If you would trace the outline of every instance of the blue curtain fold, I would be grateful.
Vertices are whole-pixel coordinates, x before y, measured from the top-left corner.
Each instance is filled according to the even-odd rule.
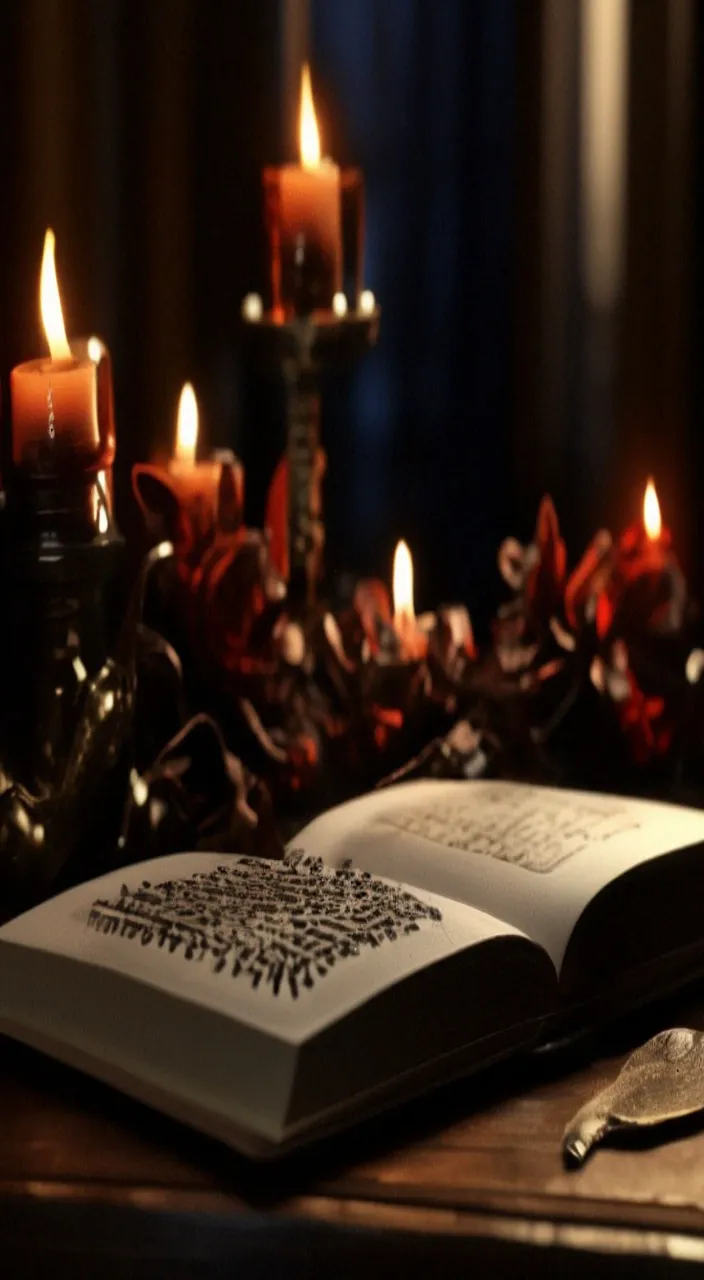
[[[313,80],[321,86],[324,139],[335,160],[362,165],[366,184],[366,280],[384,309],[379,345],[344,383],[338,383],[326,401],[325,441],[330,457],[328,500],[330,560],[387,575],[395,538],[408,537],[415,555],[419,605],[438,603],[438,596],[468,599],[483,608],[496,587],[494,550],[506,527],[510,502],[506,461],[511,380],[512,206],[515,116],[514,83],[514,0],[312,0]]]

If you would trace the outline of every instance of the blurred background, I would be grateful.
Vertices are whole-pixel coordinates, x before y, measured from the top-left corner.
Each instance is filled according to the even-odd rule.
[[[701,226],[702,6],[689,0],[203,0],[5,0],[0,9],[0,72],[3,197],[0,207],[0,381],[15,362],[44,352],[38,312],[38,275],[45,227],[56,231],[58,269],[69,336],[98,332],[112,349],[116,377],[119,515],[128,532],[137,518],[129,498],[129,467],[171,443],[180,384],[195,381],[206,444],[234,446],[247,465],[249,521],[261,523],[268,479],[284,444],[280,389],[249,367],[240,322],[240,301],[248,290],[269,290],[261,191],[261,167],[294,156],[300,63],[309,52],[324,149],[338,162],[361,165],[366,179],[366,280],[384,309],[379,347],[326,395],[328,567],[389,576],[393,545],[404,535],[415,553],[418,606],[464,598],[480,621],[489,617],[499,593],[495,548],[507,532],[528,539],[540,495],[552,491],[574,559],[600,522],[618,530],[637,516],[646,479],[652,473],[679,552],[696,582],[704,570],[700,508],[702,380],[697,355],[702,293]]]

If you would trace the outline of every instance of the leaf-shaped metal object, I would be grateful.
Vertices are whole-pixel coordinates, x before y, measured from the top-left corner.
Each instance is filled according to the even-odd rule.
[[[704,1033],[686,1028],[676,1028],[659,1033],[629,1057],[613,1083],[599,1093],[581,1109],[568,1125],[563,1136],[563,1153],[568,1163],[581,1165],[592,1147],[607,1135],[617,1130],[646,1128],[695,1114],[704,1109]]]

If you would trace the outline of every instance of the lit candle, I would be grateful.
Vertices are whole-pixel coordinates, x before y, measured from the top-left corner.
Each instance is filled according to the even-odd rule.
[[[221,464],[213,460],[196,460],[199,430],[198,406],[193,386],[188,382],[183,385],[179,400],[174,453],[167,467],[172,486],[182,502],[190,508],[192,514],[197,511],[199,524],[212,524],[215,518],[221,473]]]
[[[687,598],[686,580],[671,545],[670,531],[663,524],[658,498],[653,480],[649,478],[644,495],[641,518],[623,532],[615,550],[613,569],[607,588],[599,598],[596,617],[598,633],[603,636],[612,631],[636,637],[640,626],[663,634],[679,631],[684,618]]]
[[[626,566],[626,576],[630,576],[634,573],[657,572],[666,561],[672,558],[670,551],[671,537],[668,529],[664,527],[657,493],[653,479],[648,478],[643,498],[641,519],[633,523],[622,535],[619,545],[620,554],[619,567],[623,570]]]
[[[417,623],[414,606],[413,561],[406,541],[402,540],[397,545],[394,556],[393,575],[393,621],[394,629],[399,639],[401,658],[408,660],[419,660],[426,656],[428,645],[428,637]]]
[[[652,477],[647,483],[643,504],[643,527],[645,535],[645,542],[641,550],[640,572],[659,575],[664,584],[662,589],[666,607],[659,609],[652,620],[663,630],[677,630],[682,622],[686,600],[687,586],[681,567],[671,545],[672,539],[669,531],[663,524],[659,501]]]
[[[244,500],[244,476],[242,467],[230,450],[216,451],[210,459],[198,460],[199,418],[197,401],[192,383],[185,383],[180,393],[173,454],[168,460],[134,465],[132,475],[133,489],[149,528],[167,518],[168,528],[160,530],[160,536],[167,536],[175,542],[177,554],[190,552],[218,530],[229,531],[239,528],[242,519]],[[170,522],[174,514],[174,499],[178,506],[178,528],[171,527]]]
[[[649,477],[644,493],[640,517],[627,527],[621,535],[616,546],[615,567],[621,568],[633,561],[638,561],[638,566],[640,571],[656,564],[662,557],[662,551],[670,547],[670,534],[663,524],[658,496],[653,479]]]
[[[99,362],[92,358],[85,344],[78,344],[74,351],[67,341],[55,267],[53,231],[46,232],[40,282],[40,308],[50,356],[21,364],[11,371],[13,459],[17,466],[37,477],[77,474],[96,471],[111,466],[114,457],[115,444],[109,364],[105,366],[107,381],[100,392]]]
[[[312,95],[309,67],[305,64],[302,73],[299,126],[300,164],[291,163],[265,170],[264,176],[271,243],[273,302],[274,311],[287,316],[332,308],[334,295],[342,289],[341,176],[339,167],[328,159],[321,158],[321,143]]]

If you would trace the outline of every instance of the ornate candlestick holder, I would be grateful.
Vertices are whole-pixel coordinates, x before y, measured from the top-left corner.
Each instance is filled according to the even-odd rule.
[[[302,613],[315,602],[317,581],[320,576],[324,538],[321,487],[324,460],[320,453],[321,382],[325,375],[348,367],[376,342],[381,314],[370,291],[361,294],[359,310],[348,313],[344,294],[335,295],[333,309],[283,320],[278,312],[264,313],[259,295],[249,295],[243,303],[243,314],[256,356],[269,368],[278,370],[286,386],[286,452],[273,483],[267,521],[272,533],[272,551],[281,575],[288,581],[288,599],[293,613]]]
[[[98,817],[105,819],[114,799],[117,814],[122,794],[114,789],[115,769],[121,757],[128,717],[120,672],[110,656],[119,625],[120,607],[114,593],[121,566],[123,541],[112,517],[110,464],[94,473],[30,475],[18,467],[9,471],[0,538],[0,580],[7,622],[0,635],[0,772],[0,911],[42,895],[85,840],[96,836]]]
[[[321,570],[324,535],[321,484],[325,461],[320,445],[320,389],[323,376],[355,361],[376,339],[380,315],[371,291],[362,289],[364,253],[364,181],[361,169],[343,169],[324,154],[313,96],[309,65],[302,65],[299,116],[299,161],[267,166],[262,173],[269,247],[271,306],[267,313],[258,293],[246,296],[242,310],[255,349],[267,367],[279,370],[286,387],[286,451],[272,487],[266,526],[272,533],[272,552],[277,568],[287,582],[289,608],[299,619],[311,611]]]
[[[74,712],[85,686],[105,662],[119,616],[110,603],[110,585],[119,572],[123,542],[113,518],[112,475],[115,441],[110,353],[97,338],[75,342],[66,357],[30,361],[16,367],[11,374],[12,430],[5,443],[6,500],[0,537],[0,574],[10,625],[3,628],[0,644],[0,694],[5,712],[0,756],[6,768],[31,789],[51,789],[65,770]]]

